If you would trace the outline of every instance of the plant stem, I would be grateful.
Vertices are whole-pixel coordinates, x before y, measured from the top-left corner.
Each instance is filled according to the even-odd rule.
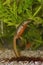
[[[36,41],[40,43],[43,43],[43,41],[39,40],[35,40],[37,39],[33,40]]]
[[[39,6],[38,10],[34,13],[33,17],[35,17],[40,10],[41,10],[41,6]]]
[[[39,6],[38,10],[36,10],[36,11],[30,19],[35,21],[35,17],[41,9],[42,7],[43,6]]]

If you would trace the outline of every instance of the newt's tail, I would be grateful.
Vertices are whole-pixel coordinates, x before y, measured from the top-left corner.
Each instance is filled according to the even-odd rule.
[[[16,42],[17,36],[15,36],[13,40],[13,44],[14,52],[17,58],[18,56],[19,58],[20,54],[17,48]]]

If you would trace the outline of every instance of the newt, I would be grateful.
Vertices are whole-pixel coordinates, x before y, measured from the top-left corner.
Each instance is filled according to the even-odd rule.
[[[27,27],[28,23],[32,22],[29,20],[22,22],[20,26],[17,28],[16,33],[14,36],[13,40],[13,44],[14,50],[16,57],[20,57],[21,55],[17,48],[16,40],[21,37]]]

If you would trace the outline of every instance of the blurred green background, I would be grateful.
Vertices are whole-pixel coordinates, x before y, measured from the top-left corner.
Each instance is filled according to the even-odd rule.
[[[34,50],[41,48],[43,49],[42,46],[43,48],[43,0],[0,0],[0,48],[13,48],[13,36],[15,35],[17,27],[22,23],[20,22],[24,22],[24,20],[31,19],[31,23],[29,24],[28,24],[27,28],[22,36],[22,42],[25,46],[28,40],[31,44],[31,48],[29,49]]]

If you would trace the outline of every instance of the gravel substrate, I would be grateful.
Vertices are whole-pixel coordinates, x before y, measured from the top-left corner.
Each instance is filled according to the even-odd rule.
[[[4,50],[0,50],[0,65],[43,65],[43,61],[42,60],[43,60],[43,51],[37,50],[37,51],[28,51],[28,50],[23,50],[23,51],[21,51],[21,54],[23,57],[25,57],[24,59],[22,58],[21,59],[19,58],[19,61],[14,60],[15,58],[14,57],[15,57],[15,55],[14,53],[13,50],[5,49]],[[29,61],[30,60],[30,58],[29,59],[27,59],[28,57],[31,57],[31,58],[34,57],[33,60]],[[37,61],[33,61],[34,60],[34,58],[36,58],[35,60],[37,60]],[[38,58],[40,58],[39,60]],[[12,60],[13,57],[13,60]],[[25,57],[25,56],[27,56]],[[27,58],[26,57],[27,57]],[[38,60],[37,60],[38,59]],[[41,61],[40,61],[41,60]]]
[[[39,62],[35,62],[31,61],[31,62],[26,61],[22,61],[16,62],[18,61],[15,61],[11,62],[0,62],[0,65],[43,65],[43,62],[37,61]]]
[[[33,51],[23,50],[22,52],[21,50],[21,54],[22,56],[33,57],[42,57],[43,59],[43,51],[37,50],[38,51]],[[0,50],[0,58],[10,58],[15,57],[14,51],[9,49],[3,49],[5,50]]]

